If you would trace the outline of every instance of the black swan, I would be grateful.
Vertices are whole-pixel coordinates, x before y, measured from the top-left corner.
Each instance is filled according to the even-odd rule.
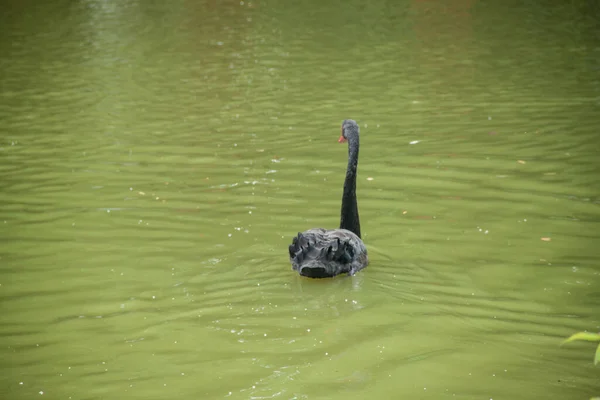
[[[359,149],[359,127],[354,120],[347,119],[342,122],[341,135],[338,142],[348,142],[348,163],[343,190],[341,210],[341,220],[339,229],[328,230],[321,228],[310,229],[297,235],[289,247],[289,253],[292,269],[297,271],[300,275],[313,278],[321,278],[332,277],[342,273],[354,274],[368,265],[367,249],[361,239],[360,226],[356,194],[356,180]]]

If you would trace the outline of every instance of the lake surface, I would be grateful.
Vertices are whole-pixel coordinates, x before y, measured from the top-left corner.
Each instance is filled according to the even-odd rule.
[[[594,367],[592,343],[559,344],[573,332],[600,330],[600,6],[594,2],[401,1],[347,2],[64,0],[42,2],[10,0],[0,14],[0,396],[4,399],[265,399],[585,399],[600,394],[600,368]],[[286,248],[299,230],[337,227],[348,147],[337,143],[342,119],[355,118],[361,127],[358,197],[363,235],[371,265],[353,277],[318,280],[302,278],[291,270]]]

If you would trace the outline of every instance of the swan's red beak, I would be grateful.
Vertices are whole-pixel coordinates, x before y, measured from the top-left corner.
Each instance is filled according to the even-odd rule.
[[[343,143],[347,141],[347,139],[343,137],[343,135],[339,137],[338,142],[339,143]]]

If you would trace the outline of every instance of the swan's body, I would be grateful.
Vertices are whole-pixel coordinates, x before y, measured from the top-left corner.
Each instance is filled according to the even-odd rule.
[[[354,274],[368,265],[367,249],[361,239],[360,226],[356,196],[356,180],[359,146],[359,128],[354,120],[345,120],[342,125],[342,135],[339,142],[348,141],[349,155],[342,199],[340,229],[328,230],[321,228],[310,229],[302,233],[298,233],[289,247],[289,254],[293,269],[301,275],[314,278],[332,277],[342,273]]]
[[[322,228],[313,228],[297,235],[290,246],[290,258],[293,269],[298,271],[301,275],[314,278],[331,277],[343,273],[353,274],[363,268],[368,264],[366,247],[359,237],[346,229],[327,230]]]

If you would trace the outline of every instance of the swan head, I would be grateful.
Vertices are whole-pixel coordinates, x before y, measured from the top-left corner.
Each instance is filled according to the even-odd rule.
[[[359,135],[359,127],[355,120],[347,119],[343,121],[341,128],[341,135],[338,142],[342,143],[353,139],[357,139]]]

